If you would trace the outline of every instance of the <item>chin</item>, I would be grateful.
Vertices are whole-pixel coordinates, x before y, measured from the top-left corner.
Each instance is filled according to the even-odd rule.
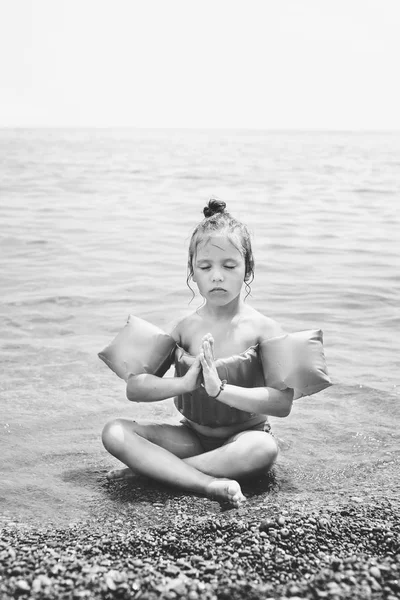
[[[227,294],[223,296],[212,296],[207,299],[208,301],[209,302],[215,305],[222,306],[229,304],[233,299],[230,295]]]

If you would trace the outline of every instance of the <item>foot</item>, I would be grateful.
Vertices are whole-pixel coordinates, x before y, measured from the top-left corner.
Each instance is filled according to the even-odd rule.
[[[128,468],[124,468],[122,469],[117,469],[109,471],[106,476],[108,480],[112,481],[117,480],[129,480],[134,478],[138,475],[132,471],[132,470]]]
[[[241,488],[238,482],[234,480],[216,479],[207,486],[207,496],[215,500],[223,502],[228,502],[236,508],[238,508],[246,499],[242,493]]]

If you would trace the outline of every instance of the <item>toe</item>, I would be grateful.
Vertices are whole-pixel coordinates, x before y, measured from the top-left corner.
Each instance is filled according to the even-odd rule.
[[[124,469],[117,469],[109,471],[106,476],[108,480],[112,480],[129,479],[135,476],[135,475],[130,469],[126,468]]]

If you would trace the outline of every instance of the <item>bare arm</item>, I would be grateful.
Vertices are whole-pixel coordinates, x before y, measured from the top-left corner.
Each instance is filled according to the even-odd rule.
[[[200,377],[201,369],[200,360],[198,356],[187,372],[183,377],[161,378],[151,374],[142,374],[132,375],[128,378],[126,393],[128,400],[136,402],[153,402],[162,400],[194,390],[200,385]]]
[[[162,400],[184,393],[184,389],[183,378],[163,378],[150,374],[140,374],[138,375],[131,375],[128,380],[126,393],[128,400],[136,402],[153,402]]]
[[[218,400],[227,405],[238,409],[253,413],[262,414],[279,417],[285,417],[289,415],[291,411],[293,399],[293,390],[289,389],[282,391],[267,387],[246,388],[227,384],[218,397]]]

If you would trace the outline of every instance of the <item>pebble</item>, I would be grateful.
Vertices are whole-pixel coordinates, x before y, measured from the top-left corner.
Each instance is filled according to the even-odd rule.
[[[381,572],[379,568],[375,566],[371,566],[369,570],[370,575],[376,579],[380,579],[381,577]]]
[[[271,528],[275,527],[275,523],[270,519],[265,519],[260,522],[260,526],[259,527],[260,531],[264,532],[268,532]]]
[[[29,591],[30,589],[30,585],[24,580],[20,580],[16,582],[16,587],[20,590],[25,591]]]
[[[117,586],[112,577],[108,576],[106,576],[105,579],[106,584],[109,589],[112,590],[116,590]]]
[[[371,588],[375,591],[379,591],[383,588],[382,587],[378,581],[375,579],[373,577],[370,583]]]
[[[280,532],[282,537],[285,538],[289,536],[290,536],[290,531],[286,528],[282,528]]]
[[[301,590],[298,586],[292,585],[294,586],[289,587],[288,592],[292,599],[293,600],[293,598],[299,597],[300,592],[301,594]]]

